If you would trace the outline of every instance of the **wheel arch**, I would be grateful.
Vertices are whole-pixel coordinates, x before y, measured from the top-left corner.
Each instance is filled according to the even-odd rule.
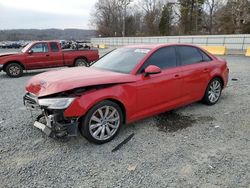
[[[89,61],[87,57],[85,56],[79,56],[75,58],[74,61],[74,66],[76,62],[78,59],[83,59],[87,61],[88,64],[89,62]]]
[[[218,78],[221,82],[222,86],[223,89],[225,85],[225,83],[222,77],[223,76],[218,75],[214,75],[216,76],[213,76],[211,80],[208,82],[210,82],[214,79]]]
[[[3,67],[3,69],[6,73],[6,68],[9,64],[13,63],[17,63],[18,64],[25,70],[25,66],[23,65],[24,64],[17,60],[12,60],[7,62],[6,62]]]
[[[117,104],[120,108],[123,114],[123,124],[126,124],[126,113],[127,115],[125,105],[120,101],[116,99],[112,98],[109,98],[105,100],[111,101]]]
[[[87,108],[84,114],[85,115],[82,115],[79,119],[79,121],[80,123],[85,116],[88,111],[91,110],[92,107],[104,101],[110,101],[116,103],[120,108],[123,114],[123,124],[126,124],[127,120],[127,113],[126,108],[124,104],[124,103],[117,99],[113,98],[112,98],[108,97],[110,98],[104,98],[98,101]]]

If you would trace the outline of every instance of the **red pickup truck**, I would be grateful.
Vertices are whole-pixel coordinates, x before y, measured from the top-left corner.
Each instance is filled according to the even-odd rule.
[[[6,72],[8,76],[13,77],[18,77],[22,76],[24,70],[28,70],[48,68],[67,66],[88,66],[92,62],[98,60],[99,58],[98,50],[94,49],[72,50],[62,50],[60,44],[56,41],[40,41],[36,42],[32,42],[22,49],[21,52],[8,53],[0,54],[0,70]]]

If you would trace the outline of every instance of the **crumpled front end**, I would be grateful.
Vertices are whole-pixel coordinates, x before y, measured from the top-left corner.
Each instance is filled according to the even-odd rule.
[[[23,98],[24,104],[28,110],[33,111],[39,111],[42,113],[36,119],[34,125],[37,128],[41,130],[47,135],[53,138],[60,138],[68,136],[77,136],[78,134],[78,117],[69,117],[71,118],[64,117],[63,113],[64,113],[65,109],[73,102],[74,98],[69,97],[53,98],[44,98],[40,99],[36,96],[30,93],[26,93]]]

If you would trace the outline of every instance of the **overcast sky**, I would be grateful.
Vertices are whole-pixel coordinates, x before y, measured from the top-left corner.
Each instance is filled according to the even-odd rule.
[[[63,29],[67,28],[90,29],[90,12],[94,10],[94,5],[98,0],[0,0],[0,29],[34,29],[57,28]]]

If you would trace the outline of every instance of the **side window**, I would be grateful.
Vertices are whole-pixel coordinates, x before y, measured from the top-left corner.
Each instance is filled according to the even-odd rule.
[[[197,48],[189,46],[178,46],[177,48],[179,53],[182,65],[188,65],[198,63],[203,61],[203,59],[202,55],[198,50]]]
[[[153,53],[146,61],[142,67],[139,72],[142,73],[146,67],[150,66],[148,65],[153,65],[157,66],[162,69],[168,69],[166,68],[176,67],[177,65],[177,61],[176,56],[175,47],[166,47],[162,48]]]
[[[201,50],[199,50],[202,55],[203,59],[203,61],[208,62],[212,60],[206,53]]]
[[[48,45],[45,43],[38,43],[34,45],[33,46],[31,49],[34,53],[43,53],[48,52]]]
[[[54,52],[58,52],[59,50],[58,46],[56,42],[51,42],[50,45],[51,51]]]

